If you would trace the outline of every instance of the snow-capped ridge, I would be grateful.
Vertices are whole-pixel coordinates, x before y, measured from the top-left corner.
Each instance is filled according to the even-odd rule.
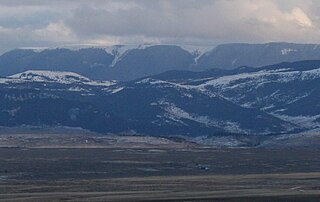
[[[76,73],[70,72],[52,71],[34,70],[31,70],[27,71],[10,76],[9,77],[9,78],[25,80],[39,82],[56,82],[63,83],[82,82],[88,82],[91,80],[88,78],[80,75]]]
[[[51,82],[64,84],[81,83],[89,85],[99,85],[108,86],[112,85],[116,83],[115,81],[95,81],[76,73],[72,72],[55,71],[35,70],[30,70],[10,76],[8,78],[22,81],[39,82]]]

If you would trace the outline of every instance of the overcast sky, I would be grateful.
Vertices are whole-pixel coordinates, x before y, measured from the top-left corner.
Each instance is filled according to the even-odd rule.
[[[239,42],[260,43],[275,41],[281,41],[301,43],[320,43],[320,0],[315,0],[0,0],[0,53],[10,49],[21,47],[51,47],[82,44],[95,45],[101,45],[155,43],[163,43],[201,45],[213,45],[221,43]]]

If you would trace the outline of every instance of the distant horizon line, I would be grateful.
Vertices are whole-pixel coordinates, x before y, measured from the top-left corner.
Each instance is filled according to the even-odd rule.
[[[277,41],[272,41],[268,42],[230,42],[211,44],[201,44],[181,43],[130,43],[120,43],[111,45],[103,44],[88,43],[70,44],[63,45],[47,46],[24,46],[11,49],[7,49],[9,50],[20,49],[51,49],[63,47],[82,47],[80,46],[87,47],[113,47],[120,46],[118,47],[125,46],[146,46],[165,45],[186,46],[205,47],[209,47],[207,46],[213,47],[221,45],[245,44],[250,45],[255,45],[276,44],[286,44],[307,45],[320,45],[320,43],[307,43],[297,42]]]

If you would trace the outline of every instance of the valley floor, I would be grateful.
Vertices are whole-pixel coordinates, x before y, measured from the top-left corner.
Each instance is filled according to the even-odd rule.
[[[135,148],[127,146],[128,147],[88,148],[81,147],[75,148],[62,147],[48,148],[30,148],[26,147],[0,148],[0,201],[137,201],[318,201],[320,196],[320,150],[307,148],[293,149],[260,149],[247,148],[227,149],[208,148],[186,145],[175,148],[171,146],[163,147],[148,146]]]
[[[3,201],[85,201],[318,201],[320,196],[320,173],[292,173],[290,174],[261,174],[239,175],[218,175],[196,176],[166,176],[118,178],[106,179],[93,179],[87,180],[73,179],[69,179],[53,181],[32,181],[28,180],[16,181],[0,181],[0,200]]]

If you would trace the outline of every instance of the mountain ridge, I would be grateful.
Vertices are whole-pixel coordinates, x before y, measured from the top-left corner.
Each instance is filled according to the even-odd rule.
[[[1,115],[0,125],[7,126],[32,125],[39,125],[79,127],[102,133],[125,133],[173,136],[181,135],[192,136],[199,136],[240,133],[241,134],[260,135],[293,133],[320,130],[320,110],[318,105],[320,70],[320,61],[302,61],[294,63],[286,63],[260,68],[240,68],[233,70],[213,70],[201,72],[188,72],[182,76],[181,72],[172,71],[127,82],[108,82],[89,80],[75,79],[79,82],[66,82],[59,80],[38,80],[36,74],[37,72],[41,75],[54,75],[55,72],[32,71],[14,76],[0,79],[0,100],[2,104],[0,110]],[[65,75],[77,75],[73,73],[58,73]],[[18,77],[25,74],[27,79]],[[30,80],[28,73],[33,75]]]
[[[119,45],[110,47],[84,48],[62,48],[37,50],[25,49],[19,49],[8,52],[0,56],[0,76],[8,76],[30,70],[71,71],[95,80],[118,80],[127,81],[157,74],[172,70],[180,70],[201,71],[214,68],[233,69],[240,67],[247,66],[258,68],[283,62],[291,62],[307,60],[316,60],[320,59],[320,49],[318,44],[273,43],[261,44],[251,44],[236,43],[232,44],[224,44],[216,46],[209,50],[208,46],[166,45],[157,44],[131,45]]]

